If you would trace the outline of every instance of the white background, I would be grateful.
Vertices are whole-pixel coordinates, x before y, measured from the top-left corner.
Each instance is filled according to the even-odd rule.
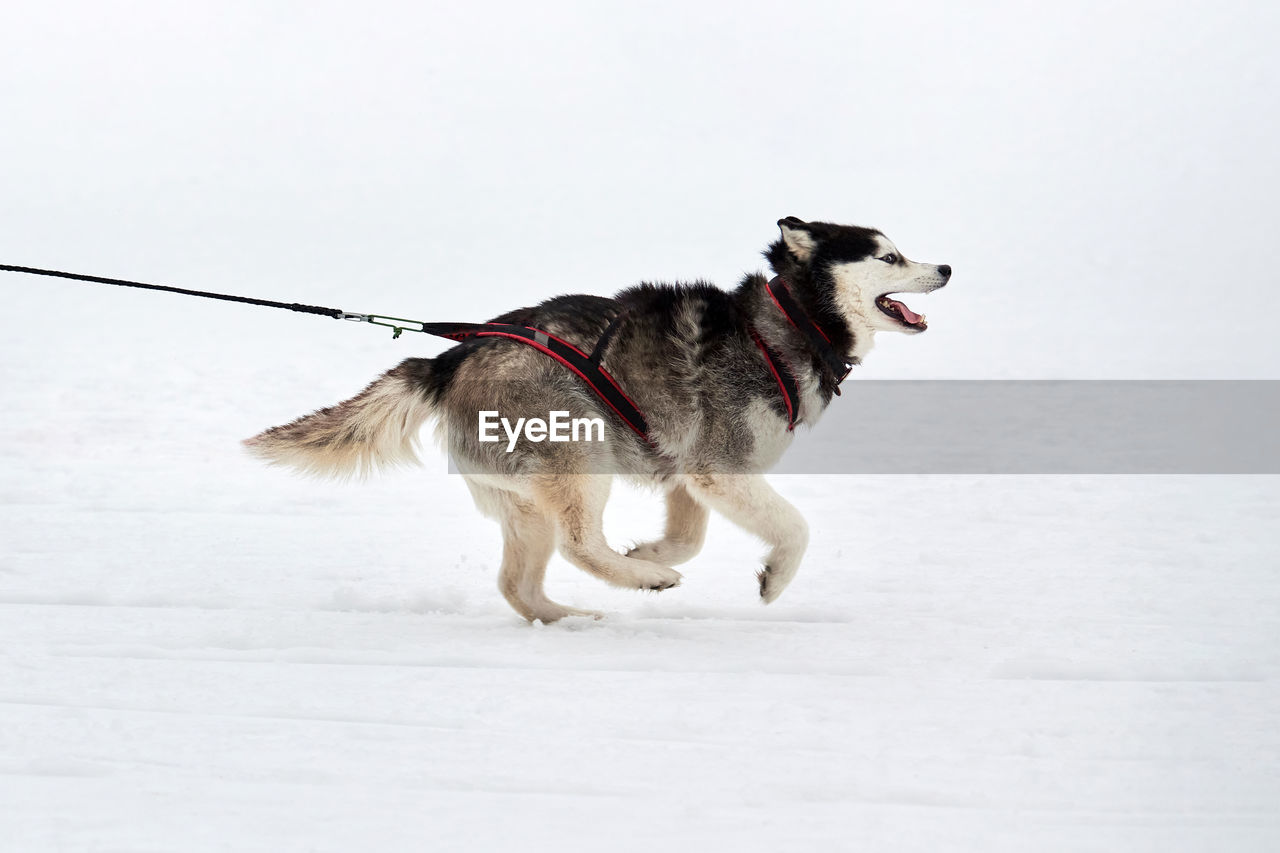
[[[497,530],[471,510],[465,489],[429,451],[426,470],[350,485],[299,481],[245,460],[236,440],[346,396],[405,355],[438,353],[444,343],[264,309],[5,274],[0,402],[0,846],[17,850],[382,849],[680,849],[732,843],[740,849],[1270,849],[1280,842],[1277,482],[1272,478],[779,478],[815,530],[808,562],[781,602],[765,610],[753,598],[757,544],[718,521],[683,587],[654,597],[609,590],[556,560],[549,586],[562,601],[610,610],[605,622],[528,628],[496,594]],[[859,378],[1280,378],[1277,256],[1277,11],[1265,3],[512,4],[10,4],[0,9],[0,261],[435,320],[479,320],[562,291],[608,294],[635,281],[705,278],[726,286],[756,268],[783,215],[879,226],[911,257],[955,267],[952,286],[911,304],[931,317],[927,335],[881,338]],[[654,497],[621,491],[607,523],[615,542],[652,535],[661,522]]]

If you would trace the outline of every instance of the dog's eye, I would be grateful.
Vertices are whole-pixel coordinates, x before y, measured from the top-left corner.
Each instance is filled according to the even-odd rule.
[[[897,255],[890,253],[877,259],[886,263],[891,264],[896,264],[899,260]]]

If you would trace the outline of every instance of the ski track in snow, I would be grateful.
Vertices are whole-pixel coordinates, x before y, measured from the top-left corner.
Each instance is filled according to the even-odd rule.
[[[424,468],[346,484],[301,480],[242,457],[237,439],[345,393],[339,383],[191,357],[172,365],[131,343],[109,344],[93,377],[82,377],[74,345],[52,373],[30,374],[16,358],[5,362],[0,593],[0,847],[6,850],[585,849],[1004,849],[1246,850],[1280,845],[1280,630],[1277,478],[995,477],[780,477],[775,484],[805,512],[815,534],[803,570],[780,601],[766,609],[756,599],[757,542],[718,520],[680,588],[655,595],[611,590],[556,559],[548,579],[553,598],[609,611],[606,620],[527,626],[495,591],[498,529],[472,510],[464,485],[430,452]],[[657,497],[618,487],[606,526],[618,546],[656,533],[661,519]]]

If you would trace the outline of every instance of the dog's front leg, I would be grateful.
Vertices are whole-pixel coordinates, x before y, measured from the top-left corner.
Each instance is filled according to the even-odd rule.
[[[653,590],[663,590],[680,584],[681,575],[673,569],[650,561],[628,558],[610,548],[603,534],[602,515],[609,495],[611,478],[600,475],[543,475],[533,478],[532,488],[543,511],[552,517],[558,529],[558,546],[563,556],[570,562],[587,572],[615,586]]]
[[[693,498],[684,485],[678,484],[666,494],[666,520],[663,538],[636,546],[627,553],[628,557],[656,562],[663,565],[672,566],[686,562],[698,554],[704,544],[709,515],[707,507]]]
[[[688,487],[694,496],[752,534],[758,536],[771,546],[762,571],[758,575],[761,599],[768,604],[777,598],[795,575],[808,543],[808,526],[799,511],[777,493],[761,475],[733,474],[699,474],[688,477]]]

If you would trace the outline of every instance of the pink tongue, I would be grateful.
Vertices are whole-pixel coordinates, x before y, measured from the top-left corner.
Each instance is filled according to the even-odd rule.
[[[889,300],[891,304],[895,306],[900,313],[905,322],[913,325],[919,323],[922,318],[921,316],[913,312],[906,306],[902,302],[894,300]]]

